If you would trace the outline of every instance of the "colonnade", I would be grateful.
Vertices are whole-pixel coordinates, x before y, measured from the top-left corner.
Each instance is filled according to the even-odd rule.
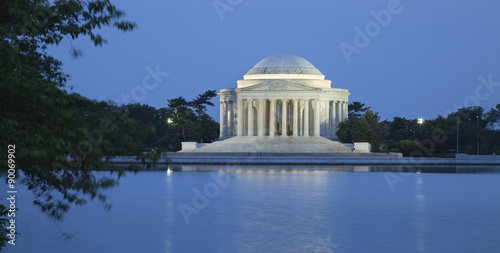
[[[330,138],[335,136],[336,129],[339,123],[347,118],[347,101],[341,101],[318,99],[279,99],[271,98],[267,99],[262,98],[258,99],[249,99],[221,100],[220,105],[220,137],[225,138],[233,136],[301,136],[322,136]]]

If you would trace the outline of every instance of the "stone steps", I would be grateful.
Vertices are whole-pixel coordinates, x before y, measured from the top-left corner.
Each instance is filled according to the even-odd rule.
[[[248,137],[233,137],[222,141],[218,141],[197,149],[182,151],[179,152],[261,152],[284,153],[351,153],[350,149],[339,142],[330,140],[322,137],[313,136],[309,137],[280,137]]]

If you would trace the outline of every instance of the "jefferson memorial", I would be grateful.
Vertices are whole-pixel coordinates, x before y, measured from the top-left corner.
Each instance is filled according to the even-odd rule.
[[[220,140],[210,144],[184,143],[182,152],[293,152],[351,152],[351,148],[337,141],[336,130],[340,122],[347,119],[349,93],[347,89],[333,88],[330,80],[325,79],[324,75],[308,61],[298,56],[292,55],[275,55],[263,59],[245,74],[242,80],[237,80],[237,88],[220,89]]]

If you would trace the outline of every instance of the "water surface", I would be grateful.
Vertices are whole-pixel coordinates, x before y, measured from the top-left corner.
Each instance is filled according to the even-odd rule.
[[[32,194],[21,189],[18,195],[17,229],[20,233],[14,246],[8,246],[3,252],[259,252],[500,252],[500,175],[497,168],[451,167],[421,167],[417,168],[349,166],[174,166],[167,170],[155,171],[127,172],[119,186],[107,192],[109,200],[114,207],[107,213],[99,202],[91,202],[80,208],[72,208],[63,223],[50,220],[31,205]],[[69,239],[63,233],[71,235]]]

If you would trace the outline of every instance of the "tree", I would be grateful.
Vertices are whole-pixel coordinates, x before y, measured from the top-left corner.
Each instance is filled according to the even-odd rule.
[[[492,108],[487,112],[485,116],[485,120],[487,123],[487,125],[488,129],[493,130],[498,129],[500,122],[500,104],[498,104],[497,103],[496,108]]]
[[[378,132],[383,130],[383,128],[379,123],[379,118],[378,113],[374,113],[368,108],[364,108],[365,105],[359,102],[354,102],[349,105],[349,116],[348,120],[341,122],[338,129],[336,133],[340,140],[344,142],[351,142],[355,141],[360,142],[369,142],[376,145],[374,145],[378,151],[379,142],[380,138],[384,136],[384,133]],[[360,112],[365,112],[361,115]]]
[[[157,140],[157,131],[161,131],[162,127],[161,125],[164,124],[162,116],[159,110],[151,106],[144,104],[135,103],[121,106],[118,108],[121,112],[125,114],[130,118],[135,120],[139,123],[135,129],[128,129],[132,132],[137,133],[141,133],[144,135],[138,136],[140,138],[142,147],[150,149],[156,146],[155,144]],[[146,131],[139,131],[144,130]]]
[[[208,105],[213,106],[215,105],[210,101],[210,100],[216,96],[218,96],[217,95],[215,90],[207,90],[207,91],[199,95],[193,100],[189,102],[189,105],[195,109],[193,110],[197,113],[198,117],[202,117],[201,116],[205,111]]]
[[[198,124],[193,125],[198,129],[193,129],[192,133],[198,133],[199,136],[196,136],[194,140],[202,142],[209,142],[217,138],[216,135],[214,138],[213,133],[218,134],[218,124],[213,124],[216,123],[210,116],[206,114],[206,110],[207,106],[215,106],[210,100],[217,95],[215,90],[209,90],[199,95],[193,100],[188,103],[193,108],[197,115]],[[213,131],[215,126],[217,127],[217,131]]]
[[[404,156],[415,157],[421,157],[428,156],[425,154],[429,154],[428,150],[427,150],[422,146],[420,142],[416,141],[408,140],[401,140],[400,143],[400,149]]]
[[[219,135],[220,127],[219,123],[218,123],[206,113],[204,113],[201,117],[200,121],[200,125],[202,126],[201,132],[200,130],[201,136],[201,141],[204,143],[210,143],[218,139]]]
[[[122,154],[136,148],[137,140],[128,134],[125,130],[136,123],[118,112],[109,110],[109,103],[93,101],[76,94],[70,94],[62,89],[65,85],[68,76],[61,71],[61,62],[46,53],[47,46],[57,44],[65,37],[74,39],[82,35],[89,36],[97,47],[106,41],[94,30],[111,24],[121,31],[129,31],[135,28],[135,24],[122,20],[124,13],[111,4],[109,0],[94,0],[84,1],[70,0],[64,1],[34,0],[30,1],[14,0],[5,0],[0,2],[0,91],[1,109],[0,122],[0,145],[5,148],[9,144],[16,144],[16,168],[24,172],[28,189],[34,193],[36,199],[34,204],[51,217],[61,220],[71,204],[83,205],[86,201],[85,195],[92,199],[97,198],[106,203],[106,198],[101,191],[116,184],[114,179],[103,176],[97,176],[92,170],[112,169],[110,165],[100,160],[103,154]],[[5,174],[7,170],[6,163],[1,163],[0,173]],[[73,55],[78,56],[78,50],[72,49]]]
[[[186,129],[187,125],[193,122],[195,116],[192,109],[188,107],[191,105],[182,97],[178,97],[180,98],[168,99],[168,114],[171,119],[174,126],[179,126],[182,131],[182,140],[186,142]]]
[[[366,108],[364,103],[358,102],[353,102],[348,105],[348,116],[349,118],[354,117],[360,117],[368,108]]]
[[[463,152],[470,154],[478,154],[477,145],[477,141],[485,146],[479,150],[479,154],[490,154],[497,151],[494,144],[499,143],[498,132],[499,131],[494,128],[498,121],[498,112],[499,104],[496,108],[492,108],[486,113],[484,113],[484,109],[478,106],[462,108],[458,109],[457,112],[448,115],[448,119],[456,122],[457,118],[460,122],[459,136],[460,140],[460,145],[459,149]]]
[[[369,142],[373,136],[373,129],[371,129],[369,124],[366,118],[364,117],[353,117],[350,123],[350,136],[351,142]]]
[[[459,148],[458,152],[464,152],[468,154],[477,154],[477,144],[480,143],[479,154],[485,154],[498,153],[500,149],[500,131],[494,128],[498,121],[498,110],[500,106],[498,104],[496,108],[492,108],[487,112],[480,106],[461,108],[446,117],[439,116],[434,119],[427,120],[421,124],[418,124],[416,119],[407,119],[399,117],[394,117],[393,121],[384,121],[382,124],[389,126],[389,136],[385,143],[386,149],[396,148],[402,151],[405,155],[444,156],[448,156],[457,152],[456,142],[457,130],[459,135]],[[460,123],[460,128],[457,129],[457,119]]]
[[[417,128],[418,130],[418,125],[417,120],[409,120],[405,118],[401,117],[394,117],[393,121],[389,124],[390,131],[389,138],[390,139],[398,142],[402,140],[411,140],[416,138]]]
[[[461,108],[446,117],[440,116],[433,119],[426,120],[420,125],[417,119],[408,119],[401,117],[395,117],[391,120],[380,121],[380,117],[363,103],[353,102],[349,107],[349,119],[340,123],[336,134],[342,142],[369,141],[372,145],[374,151],[388,151],[401,152],[406,156],[449,156],[456,152],[457,118],[460,122],[459,137],[459,152],[464,152],[471,155],[478,153],[477,147],[479,142],[479,154],[485,154],[500,153],[500,132],[498,128],[500,121],[500,104],[486,112],[483,108],[478,106]]]
[[[445,156],[453,150],[451,149],[455,150],[456,142],[456,119],[446,118],[439,116],[434,119],[426,120],[420,127],[418,139],[425,144],[428,151],[437,155]]]
[[[174,128],[179,128],[182,139],[181,141],[197,141],[210,142],[217,138],[219,125],[206,113],[206,107],[209,105],[213,106],[213,103],[209,100],[216,96],[215,90],[209,90],[204,93],[199,95],[193,101],[187,101],[182,97],[171,99],[168,100],[167,115],[172,120],[171,127],[174,133],[178,131]],[[176,141],[178,147],[180,148],[180,141]]]

